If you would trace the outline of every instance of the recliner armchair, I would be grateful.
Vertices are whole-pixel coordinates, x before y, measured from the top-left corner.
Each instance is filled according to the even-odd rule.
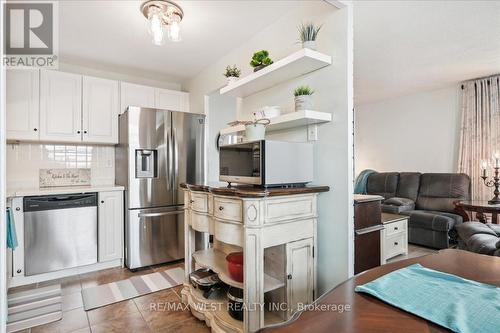
[[[387,173],[375,173],[369,176],[367,182],[367,193],[380,195],[385,198],[382,205],[382,210],[386,212],[409,216],[409,242],[416,244],[440,249],[447,248],[458,240],[455,227],[463,222],[462,217],[455,213],[454,202],[458,200],[470,200],[470,178],[466,174],[450,173],[405,173],[389,172]]]

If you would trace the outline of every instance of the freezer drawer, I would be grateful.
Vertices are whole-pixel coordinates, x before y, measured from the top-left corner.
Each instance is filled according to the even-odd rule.
[[[131,269],[182,259],[184,256],[184,210],[183,206],[170,207],[151,209],[138,209],[128,210],[127,214],[126,231],[126,249],[125,253],[126,259],[126,266]]]
[[[25,212],[24,216],[25,258],[25,275],[32,275],[97,263],[97,206],[86,207]]]

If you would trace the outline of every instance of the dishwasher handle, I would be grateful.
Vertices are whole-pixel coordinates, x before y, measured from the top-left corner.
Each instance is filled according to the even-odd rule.
[[[88,207],[97,206],[97,193],[92,193],[90,194],[81,194],[59,195],[25,197],[23,201],[24,207],[24,212],[37,211],[51,210],[71,208]]]

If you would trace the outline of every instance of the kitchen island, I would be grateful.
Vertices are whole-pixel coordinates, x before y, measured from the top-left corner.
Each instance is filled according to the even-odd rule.
[[[329,186],[290,187],[286,188],[262,188],[250,186],[227,187],[224,182],[213,184],[180,184],[184,191],[185,209],[185,280],[182,296],[183,302],[189,305],[192,313],[211,327],[213,332],[254,332],[270,325],[285,322],[303,304],[312,303],[316,296],[316,262],[315,251],[317,239],[317,197],[319,193],[329,191]],[[193,287],[189,281],[189,274],[199,267],[208,268],[218,274],[220,280],[230,286],[243,289],[243,321],[239,321],[231,317],[228,312],[228,301],[225,294],[214,297],[205,298],[200,290]],[[234,280],[227,269],[225,256],[234,252],[243,252],[244,262],[243,272],[244,276],[243,282]],[[195,249],[195,232],[208,233],[214,240],[204,249]]]

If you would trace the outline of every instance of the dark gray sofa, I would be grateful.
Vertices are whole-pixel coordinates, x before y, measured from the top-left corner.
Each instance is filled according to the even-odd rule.
[[[386,212],[409,216],[408,235],[410,243],[441,249],[446,248],[457,242],[457,233],[455,227],[463,222],[462,217],[454,212],[454,202],[458,200],[470,200],[470,178],[466,174],[450,173],[441,173],[391,172],[375,173],[369,176],[367,182],[367,193],[380,195],[385,198],[382,205],[382,210]]]
[[[500,256],[500,225],[494,224],[484,224],[480,222],[466,222],[456,227],[459,236],[458,241],[458,248],[481,254]]]

